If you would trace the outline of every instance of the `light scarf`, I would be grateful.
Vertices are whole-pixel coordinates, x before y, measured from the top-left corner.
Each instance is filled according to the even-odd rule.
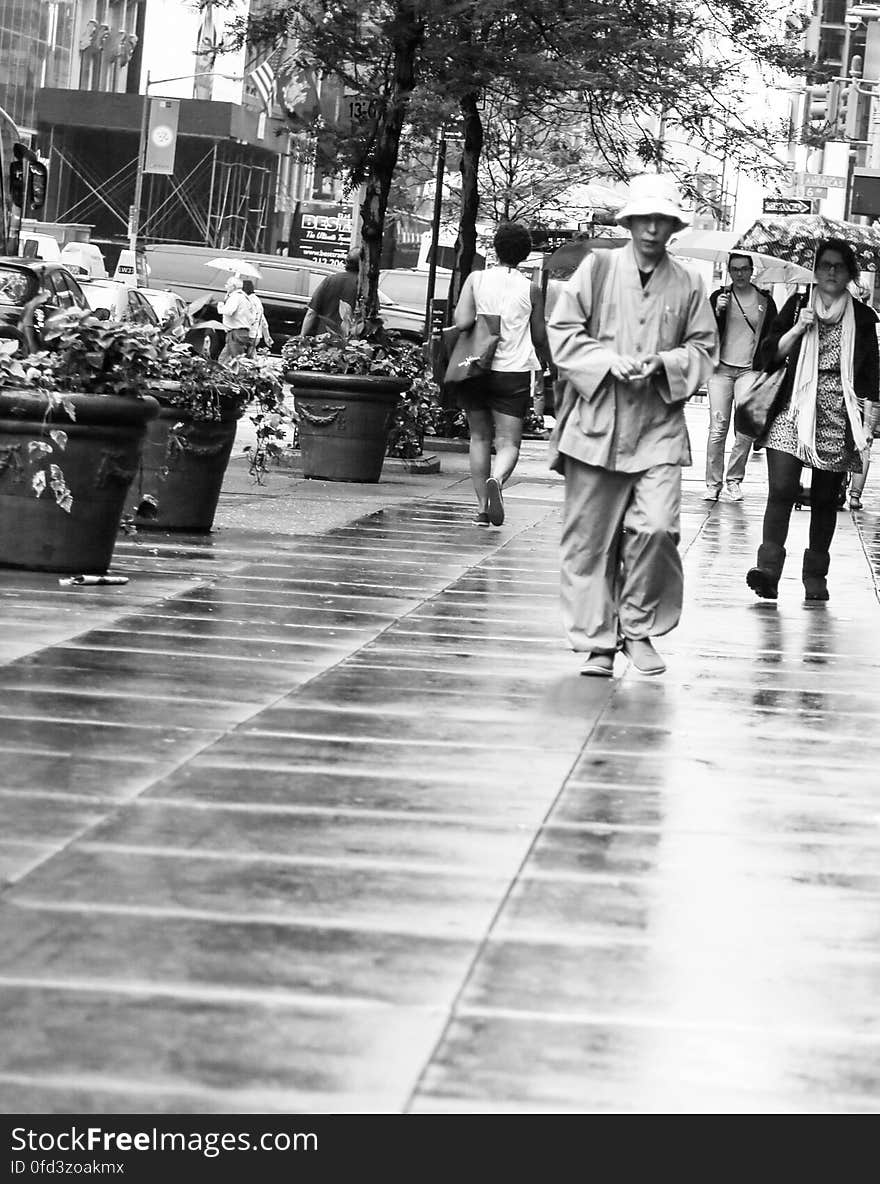
[[[819,342],[819,325],[842,322],[840,371],[844,402],[856,449],[861,451],[867,444],[853,383],[854,368],[855,320],[852,297],[846,291],[828,306],[818,290],[814,290],[812,305],[816,318],[804,334],[793,380],[791,404],[798,440],[797,457],[810,466],[818,461],[815,442],[817,407]]]

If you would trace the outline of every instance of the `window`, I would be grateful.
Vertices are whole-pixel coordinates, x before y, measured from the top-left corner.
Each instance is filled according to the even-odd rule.
[[[74,306],[73,293],[68,289],[63,273],[47,273],[44,277],[43,283],[44,289],[49,294],[49,303],[57,307],[66,309]]]
[[[2,269],[0,273],[0,302],[18,306],[23,305],[29,297],[31,285],[27,273],[21,271]]]
[[[63,288],[68,294],[70,307],[75,307],[84,309],[89,307],[80,287],[71,276],[63,272],[58,272],[55,277],[60,289]]]

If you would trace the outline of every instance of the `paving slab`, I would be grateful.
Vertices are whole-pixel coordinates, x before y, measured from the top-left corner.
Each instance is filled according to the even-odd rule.
[[[796,511],[778,603],[756,602],[743,580],[759,540],[766,466],[760,453],[749,460],[743,504],[702,502],[707,410],[688,407],[696,466],[685,471],[682,534],[687,596],[682,626],[662,641],[668,674],[648,680],[618,658],[613,681],[582,679],[560,631],[557,551],[564,484],[546,469],[546,443],[529,440],[506,495],[507,521],[500,529],[474,529],[467,453],[442,451],[440,473],[390,467],[375,486],[310,481],[288,468],[255,486],[240,455],[231,464],[212,535],[187,537],[147,531],[119,538],[112,569],[130,577],[125,587],[64,589],[47,574],[0,571],[0,597],[9,627],[0,649],[0,974],[0,1110],[39,1113],[321,1113],[876,1112],[880,1107],[880,814],[876,795],[880,708],[880,499],[868,481],[863,512],[839,515],[827,605],[805,604],[798,576],[809,516]]]

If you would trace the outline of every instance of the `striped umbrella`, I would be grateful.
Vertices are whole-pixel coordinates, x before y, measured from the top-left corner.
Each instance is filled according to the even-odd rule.
[[[766,215],[760,218],[738,240],[732,250],[759,252],[813,269],[818,242],[831,238],[845,241],[853,250],[860,270],[880,270],[880,228],[862,225],[813,214],[800,214],[785,216]]]

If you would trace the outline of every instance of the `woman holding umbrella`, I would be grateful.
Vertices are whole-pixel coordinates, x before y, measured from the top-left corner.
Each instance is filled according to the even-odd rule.
[[[806,600],[828,600],[829,549],[836,525],[839,497],[848,472],[861,472],[865,438],[858,398],[877,400],[880,371],[874,309],[851,297],[846,285],[859,277],[859,268],[851,245],[840,239],[828,238],[818,244],[815,255],[813,297],[804,308],[800,295],[792,296],[782,308],[761,348],[759,362],[769,372],[785,363],[786,371],[765,435],[769,489],[756,565],[747,572],[747,583],[760,598],[775,599],[786,554],[785,546],[792,509],[799,492],[802,466],[812,468],[810,508],[809,545],[804,554],[802,572]]]

